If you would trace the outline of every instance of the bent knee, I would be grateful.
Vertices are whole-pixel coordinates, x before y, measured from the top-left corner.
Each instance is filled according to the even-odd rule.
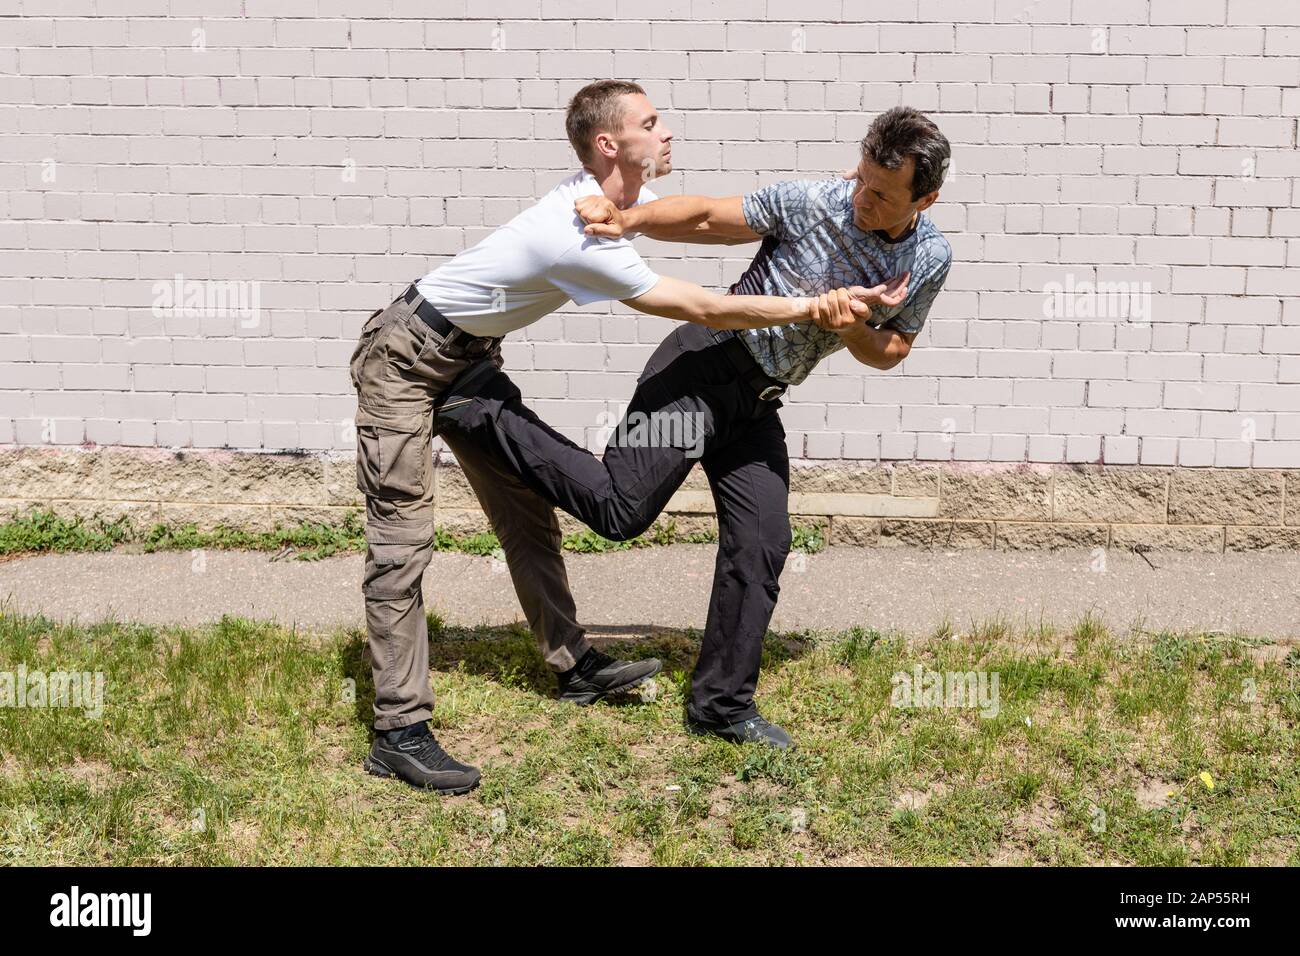
[[[646,516],[630,508],[612,506],[601,509],[600,513],[591,516],[594,520],[588,524],[593,531],[610,540],[621,542],[631,540],[647,532],[658,516]]]
[[[629,541],[639,537],[649,531],[654,524],[655,518],[643,518],[639,516],[616,523],[602,531],[600,533],[611,540],[620,542]]]

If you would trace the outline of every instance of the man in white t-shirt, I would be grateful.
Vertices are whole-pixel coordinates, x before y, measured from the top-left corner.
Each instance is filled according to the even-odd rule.
[[[498,338],[532,323],[571,302],[582,306],[599,301],[634,299],[652,291],[660,280],[628,241],[596,242],[575,227],[575,204],[580,197],[604,195],[592,172],[582,168],[550,191],[541,200],[471,248],[442,265],[417,282],[415,288],[449,320],[467,334]],[[633,206],[658,198],[643,185]]]
[[[579,197],[602,195],[622,209],[655,199],[644,182],[671,170],[671,135],[639,85],[611,80],[590,84],[573,97],[566,118],[566,131],[584,167],[489,237],[431,272],[366,321],[349,369],[357,393],[357,482],[366,499],[367,554],[363,585],[375,691],[375,738],[364,766],[369,772],[444,793],[465,793],[479,783],[479,771],[448,756],[428,730],[433,701],[428,675],[428,637],[421,585],[435,542],[430,438],[440,430],[443,412],[475,395],[475,384],[501,369],[500,338],[568,304],[619,299],[639,311],[720,329],[751,329],[809,319],[826,329],[845,329],[871,310],[864,290],[839,289],[809,298],[723,295],[651,271],[627,239],[588,237],[574,207]],[[661,668],[657,660],[618,661],[592,649],[578,624],[560,549],[561,535],[553,507],[528,488],[502,461],[449,432],[443,436],[462,466],[501,542],[517,593],[546,662],[558,673],[562,699],[583,705],[644,682]]]

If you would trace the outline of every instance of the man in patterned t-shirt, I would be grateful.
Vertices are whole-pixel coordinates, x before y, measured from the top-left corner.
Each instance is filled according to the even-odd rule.
[[[847,308],[846,286],[867,286],[861,297],[872,303],[872,318],[829,333],[806,321],[734,333],[686,325],[670,334],[649,360],[623,419],[600,460],[552,430],[521,403],[519,390],[501,373],[473,393],[451,398],[444,416],[453,428],[499,457],[534,490],[605,536],[623,541],[647,530],[699,458],[713,490],[719,524],[719,549],[708,617],[686,711],[687,730],[739,741],[790,747],[787,732],[760,717],[753,701],[762,648],[791,542],[788,512],[789,458],[777,409],[787,388],[804,380],[822,358],[844,347],[870,368],[891,369],[907,355],[948,272],[952,251],[925,211],[936,201],[950,155],[949,143],[932,121],[913,109],[899,106],[876,117],[862,143],[861,160],[852,180],[783,182],[734,198],[673,197],[622,210],[598,197],[584,197],[575,204],[591,236],[617,237],[638,232],[660,240],[733,243],[763,239],[758,253],[731,293],[805,296],[839,288]],[[645,432],[644,424],[667,414],[697,427]]]
[[[950,246],[929,217],[920,211],[897,237],[882,229],[861,229],[855,215],[855,193],[865,190],[857,176],[853,180],[783,181],[743,196],[740,209],[746,227],[764,240],[749,268],[731,289],[732,293],[802,296],[812,289],[854,285],[875,286],[906,275],[910,294],[897,306],[873,309],[873,327],[885,325],[901,334],[908,346],[923,326],[930,307],[946,277],[951,260]],[[723,340],[733,335],[742,339],[766,374],[791,386],[801,383],[821,359],[847,345],[851,338],[803,322],[742,332],[718,331],[714,337]]]

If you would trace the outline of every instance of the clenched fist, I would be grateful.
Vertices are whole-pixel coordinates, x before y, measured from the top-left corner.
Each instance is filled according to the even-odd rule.
[[[575,203],[575,211],[587,224],[584,230],[585,235],[618,239],[624,235],[624,213],[605,195],[580,197]]]

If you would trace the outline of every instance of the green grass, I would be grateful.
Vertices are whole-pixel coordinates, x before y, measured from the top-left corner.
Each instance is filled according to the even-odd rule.
[[[67,518],[47,510],[34,510],[0,524],[0,555],[10,555],[49,552],[106,551],[122,545],[134,545],[146,552],[204,548],[273,551],[291,550],[301,559],[316,559],[347,551],[365,550],[364,531],[360,515],[350,511],[339,525],[307,524],[265,532],[251,532],[226,526],[200,532],[194,525],[176,526],[159,524],[137,531],[126,519],[89,521],[79,518]]]
[[[813,554],[822,551],[826,545],[825,531],[821,527],[792,525],[792,550]]]
[[[33,510],[14,519],[0,524],[0,555],[33,552],[106,551],[133,538],[133,532],[125,520],[91,523],[64,518],[49,511]]]
[[[223,526],[210,530],[200,530],[194,525],[177,526],[158,524],[139,532],[124,520],[108,522],[63,517],[48,511],[32,511],[0,525],[0,555],[64,552],[108,551],[121,545],[133,545],[145,552],[203,549],[247,550],[283,552],[299,560],[315,560],[345,552],[363,552],[366,548],[363,519],[358,512],[348,512],[339,525],[311,523],[264,532],[254,532]],[[587,529],[566,536],[563,541],[565,551],[593,553],[674,543],[675,529],[671,522],[657,524],[650,532],[629,542],[612,542]],[[500,543],[494,533],[456,534],[440,527],[435,533],[436,549],[488,556],[498,551]]]
[[[1191,634],[1113,636],[1089,618],[1067,633],[1015,633],[1001,620],[917,637],[859,627],[841,634],[770,634],[757,698],[766,715],[790,729],[800,748],[784,753],[685,736],[679,721],[699,635],[677,631],[617,646],[621,656],[657,656],[666,661],[656,700],[572,708],[553,699],[555,681],[522,628],[455,629],[430,616],[435,731],[453,754],[483,767],[483,784],[469,796],[442,799],[363,774],[372,691],[360,632],[312,635],[232,618],[191,631],[112,622],[83,627],[0,613],[0,669],[99,671],[106,675],[106,703],[98,721],[70,709],[0,708],[0,864],[757,864],[870,863],[1227,864],[1300,863],[1300,655],[1262,654],[1257,642]],[[999,714],[988,720],[967,709],[891,707],[892,676],[917,664],[936,672],[980,670],[1000,675]]]
[[[281,552],[300,560],[316,560],[346,552],[362,552],[366,549],[363,518],[357,511],[349,511],[338,525],[310,523],[258,533],[224,526],[201,531],[194,524],[181,526],[159,524],[137,531],[125,518],[111,521],[68,518],[47,510],[34,510],[0,524],[0,556],[54,552],[104,552],[123,545],[133,545],[146,552],[204,549],[248,550]],[[586,528],[565,536],[562,545],[567,552],[591,554],[684,543],[715,543],[717,533],[710,531],[679,533],[672,519],[656,522],[648,532],[627,541],[612,541]],[[489,556],[499,551],[501,544],[494,533],[456,534],[440,527],[434,534],[437,550]],[[815,553],[825,548],[824,530],[796,525],[793,529],[793,550]]]

